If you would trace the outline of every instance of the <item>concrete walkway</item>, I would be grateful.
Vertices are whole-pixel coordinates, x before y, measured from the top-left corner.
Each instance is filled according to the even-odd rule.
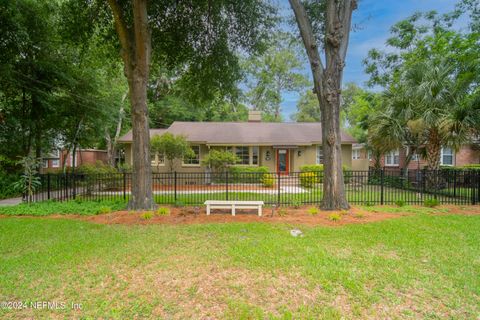
[[[22,198],[20,197],[16,198],[12,198],[0,200],[0,206],[5,206],[16,205],[22,202]]]

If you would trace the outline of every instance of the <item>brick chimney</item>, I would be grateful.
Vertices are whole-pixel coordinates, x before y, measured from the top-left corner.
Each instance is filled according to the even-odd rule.
[[[251,110],[249,110],[248,117],[248,122],[261,122],[261,111]]]

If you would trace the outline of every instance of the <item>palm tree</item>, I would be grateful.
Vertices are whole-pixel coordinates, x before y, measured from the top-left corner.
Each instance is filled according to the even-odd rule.
[[[473,131],[478,129],[478,112],[472,108],[472,102],[468,98],[472,90],[470,82],[460,78],[452,64],[445,60],[439,62],[428,60],[405,66],[399,71],[398,78],[387,91],[385,98],[387,107],[384,112],[376,116],[369,136],[373,145],[384,145],[384,149],[391,150],[400,146],[413,146],[415,150],[423,147],[429,170],[438,170],[440,165],[440,155],[442,146],[447,146],[456,149],[471,139]]]

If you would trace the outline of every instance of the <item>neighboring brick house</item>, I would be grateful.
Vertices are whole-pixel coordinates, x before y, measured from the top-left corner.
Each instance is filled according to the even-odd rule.
[[[444,147],[441,149],[440,160],[440,165],[445,166],[460,166],[472,164],[480,164],[480,147],[476,144],[465,144],[457,151],[448,147]],[[407,154],[407,149],[401,148],[387,153],[380,158],[381,167],[392,168],[404,168]],[[407,168],[411,170],[418,169],[422,169],[426,167],[428,162],[419,155],[414,155]],[[365,148],[362,148],[360,155],[361,159],[368,159],[369,164],[372,168],[375,164],[369,152],[366,152]]]
[[[69,168],[73,166],[73,155],[68,153],[66,149],[60,150],[57,149],[42,158],[42,171],[53,171],[61,169],[63,166],[64,161],[65,163],[65,167]],[[103,150],[91,149],[77,149],[75,156],[75,166],[79,166],[83,164],[95,164],[98,160],[104,163],[108,163],[107,151]]]

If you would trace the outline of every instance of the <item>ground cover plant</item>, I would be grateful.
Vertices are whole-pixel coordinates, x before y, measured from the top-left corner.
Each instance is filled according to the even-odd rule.
[[[104,200],[102,201],[88,201],[78,200],[76,201],[67,201],[63,202],[57,201],[48,201],[32,203],[24,203],[17,205],[0,207],[0,215],[21,215],[44,216],[54,214],[67,214],[90,215],[102,214],[125,209],[126,204],[123,200],[111,201]]]
[[[288,319],[395,318],[399,319],[430,318],[473,319],[480,311],[480,215],[454,215],[441,208],[371,206],[366,210],[407,212],[411,215],[380,222],[333,227],[317,227],[299,226],[304,236],[295,238],[290,235],[291,225],[258,223],[129,226],[123,225],[100,225],[77,220],[0,217],[0,300],[51,301],[67,301],[67,307],[61,310],[33,309],[16,310],[0,309],[0,318],[70,318],[74,317],[135,318],[153,317],[175,319],[198,318],[254,319],[275,318]],[[72,310],[71,302],[82,304],[81,310]]]

